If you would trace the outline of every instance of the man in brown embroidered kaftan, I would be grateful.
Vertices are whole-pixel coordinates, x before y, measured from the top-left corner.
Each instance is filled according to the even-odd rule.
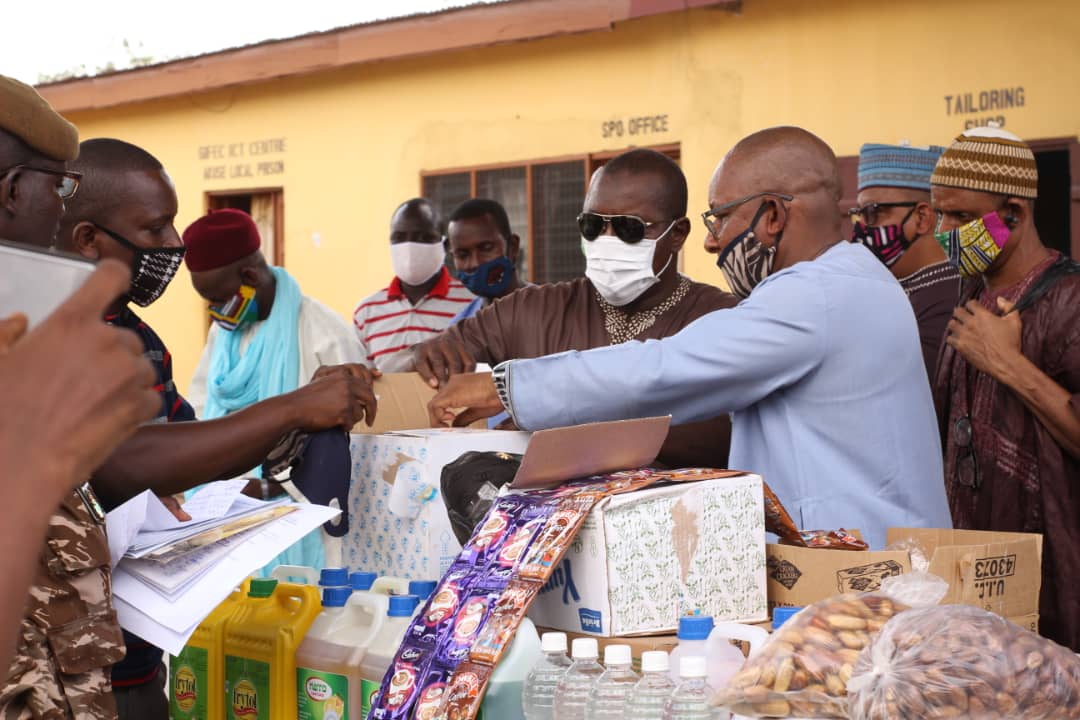
[[[738,299],[715,287],[691,281],[677,271],[677,258],[689,233],[686,180],[679,166],[661,153],[637,148],[614,158],[593,175],[579,220],[587,266],[585,277],[559,283],[525,287],[458,323],[436,338],[413,348],[417,370],[436,386],[452,375],[470,371],[477,361],[494,365],[508,359],[533,358],[569,350],[583,350],[635,340],[657,339],[673,335],[698,318],[716,310],[733,307]],[[709,421],[673,428],[659,458],[668,464],[726,466],[731,424],[726,416]]]

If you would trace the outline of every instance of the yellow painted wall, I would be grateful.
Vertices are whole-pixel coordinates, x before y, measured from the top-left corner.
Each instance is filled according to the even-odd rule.
[[[283,185],[285,194],[285,263],[304,289],[348,317],[357,300],[388,283],[391,274],[387,242],[389,215],[399,202],[418,193],[420,171],[621,149],[631,144],[680,143],[696,232],[683,263],[696,279],[719,282],[719,273],[699,244],[704,232],[696,215],[706,207],[706,188],[713,167],[735,141],[754,130],[777,124],[799,124],[819,134],[842,155],[854,155],[865,141],[948,144],[970,118],[1004,115],[1007,128],[1028,139],[1074,136],[1080,132],[1080,3],[1044,1],[895,0],[887,4],[862,0],[746,0],[741,14],[702,9],[620,24],[615,30],[358,67],[195,96],[72,115],[84,138],[113,135],[142,145],[162,159],[179,188],[181,229],[204,210],[204,192]],[[162,300],[144,314],[173,350],[177,383],[185,389],[201,349],[205,327],[203,307],[182,274]],[[200,146],[248,144],[265,138],[285,138],[285,152],[241,161],[284,160],[285,174],[234,180],[204,180],[204,168],[220,162],[199,159]],[[1001,112],[949,115],[946,95],[1023,86],[1026,105]],[[603,122],[661,113],[669,115],[668,133],[603,140]]]

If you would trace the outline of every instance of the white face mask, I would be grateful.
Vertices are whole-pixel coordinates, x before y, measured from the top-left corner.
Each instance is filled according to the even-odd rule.
[[[404,283],[411,286],[419,286],[429,280],[441,270],[446,256],[442,242],[432,243],[404,242],[390,245],[392,265],[395,275]]]
[[[657,244],[674,226],[674,221],[659,238],[642,240],[633,244],[626,243],[614,235],[602,235],[591,241],[582,238],[583,251],[586,258],[586,276],[605,300],[613,306],[622,307],[634,301],[655,284],[670,264],[672,255],[658,274],[653,272],[653,260]]]

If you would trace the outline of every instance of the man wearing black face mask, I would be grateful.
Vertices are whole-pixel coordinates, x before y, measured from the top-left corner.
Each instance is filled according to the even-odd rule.
[[[500,203],[490,199],[474,198],[464,202],[451,213],[447,232],[450,254],[459,278],[468,290],[477,296],[467,307],[454,318],[453,324],[472,316],[495,300],[506,296],[521,287],[516,265],[520,251],[520,237],[512,232],[506,211]]]
[[[746,297],[737,307],[704,316],[671,337],[503,363],[491,375],[456,375],[430,403],[431,422],[465,424],[507,409],[521,429],[535,430],[581,423],[672,414],[677,425],[733,412],[730,466],[761,472],[804,529],[859,527],[873,547],[882,547],[887,526],[945,527],[949,522],[933,408],[911,308],[895,280],[866,249],[841,241],[838,169],[833,151],[819,138],[800,128],[782,127],[760,131],[740,141],[719,164],[709,189],[710,208],[703,218],[720,251],[720,264],[735,294]]]
[[[172,495],[209,481],[235,477],[260,464],[280,440],[294,430],[310,431],[353,426],[362,416],[373,421],[375,404],[369,371],[353,364],[322,371],[326,375],[299,389],[256,404],[219,419],[197,422],[190,406],[173,385],[170,355],[158,335],[129,308],[129,301],[144,307],[162,295],[181,263],[185,251],[174,224],[178,200],[171,180],[158,160],[141,148],[112,138],[82,142],[76,164],[83,177],[78,199],[71,198],[57,238],[59,247],[95,260],[113,257],[132,268],[131,288],[108,311],[107,319],[114,325],[130,328],[139,336],[155,369],[162,405],[155,423],[142,426],[133,437],[118,447],[91,478],[91,485],[109,509],[148,489],[160,495]],[[120,720],[168,717],[160,650],[125,632],[126,657],[114,667],[112,679]],[[94,691],[105,694],[109,689],[98,687]]]
[[[960,274],[948,261],[934,235],[935,218],[930,205],[930,176],[944,147],[917,148],[904,144],[899,146],[867,144],[860,149],[857,206],[850,211],[853,225],[852,241],[865,245],[897,278],[911,303],[916,316],[928,378],[933,379],[940,347],[960,292]]]

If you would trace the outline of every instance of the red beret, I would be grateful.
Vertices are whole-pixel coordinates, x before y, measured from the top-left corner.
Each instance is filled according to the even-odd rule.
[[[192,223],[183,233],[183,241],[186,248],[184,259],[190,271],[199,272],[220,268],[247,257],[260,249],[261,241],[257,228],[250,215],[238,209],[223,209],[214,211]]]

